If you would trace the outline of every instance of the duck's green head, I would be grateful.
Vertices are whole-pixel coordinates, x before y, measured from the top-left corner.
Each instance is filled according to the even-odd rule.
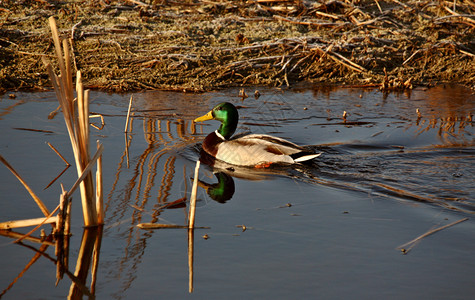
[[[196,122],[200,122],[213,119],[221,122],[222,123],[218,130],[218,131],[225,139],[229,139],[234,133],[237,127],[238,122],[239,118],[238,112],[235,106],[228,102],[223,102],[214,107],[212,110],[205,115],[198,118],[193,121]]]

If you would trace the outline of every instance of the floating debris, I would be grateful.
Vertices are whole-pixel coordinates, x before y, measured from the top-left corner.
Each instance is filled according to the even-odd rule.
[[[239,92],[239,97],[241,97],[241,100],[246,100],[244,99],[248,98],[248,96],[244,89],[241,89]]]
[[[342,115],[343,121],[346,122],[347,120],[347,116],[349,115],[345,110]]]
[[[246,231],[247,227],[244,225],[236,225],[236,227],[241,228],[242,228],[242,232]]]

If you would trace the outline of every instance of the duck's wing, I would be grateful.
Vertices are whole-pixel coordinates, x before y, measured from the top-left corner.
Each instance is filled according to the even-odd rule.
[[[269,151],[274,152],[277,154],[291,155],[300,152],[304,150],[304,148],[284,139],[277,137],[269,135],[263,134],[246,134],[248,135],[239,136],[234,139],[229,140],[232,141],[236,141],[242,144],[255,145],[259,145],[265,147],[270,147]]]
[[[312,158],[302,159],[307,154],[315,154],[305,152],[303,148],[286,140],[268,135],[256,134],[250,134],[232,139],[219,144],[216,158],[222,161],[232,164],[246,166],[253,166],[264,163],[293,163],[306,160]]]

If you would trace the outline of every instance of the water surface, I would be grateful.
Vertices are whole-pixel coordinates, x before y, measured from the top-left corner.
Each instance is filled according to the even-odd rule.
[[[475,97],[472,91],[455,86],[441,86],[404,93],[384,94],[376,90],[329,88],[259,89],[261,97],[241,100],[237,89],[201,94],[151,92],[134,94],[132,132],[125,137],[123,132],[130,95],[113,95],[91,92],[91,111],[103,115],[105,124],[101,131],[91,127],[91,136],[104,144],[104,173],[106,221],[102,236],[95,294],[100,299],[157,298],[244,298],[393,298],[470,299],[475,292],[475,264],[471,258],[475,253],[475,224],[472,219],[475,208],[475,157],[473,120]],[[324,153],[310,164],[268,171],[230,170],[202,166],[199,175],[202,185],[198,190],[197,226],[211,227],[194,231],[193,292],[189,294],[188,232],[182,229],[142,230],[135,225],[145,222],[185,224],[195,162],[199,159],[199,146],[205,135],[219,127],[216,121],[193,125],[191,121],[225,100],[238,106],[241,119],[237,132],[269,133]],[[58,106],[53,92],[43,93],[17,93],[13,100],[6,94],[0,99],[0,152],[19,172],[51,210],[57,205],[62,182],[67,189],[75,182],[76,171],[71,167],[47,189],[43,189],[64,169],[65,164],[44,142],[51,142],[70,163],[74,161],[61,112],[52,121],[46,116]],[[71,280],[65,276],[55,288],[56,268],[51,259],[42,256],[19,279],[15,280],[36,253],[30,248],[12,243],[13,239],[0,236],[0,289],[5,299],[64,298],[70,293]],[[41,213],[22,186],[5,167],[0,167],[0,221],[41,217]],[[73,235],[70,240],[70,271],[74,272],[83,233],[79,195],[74,195],[73,206]],[[433,228],[468,217],[468,220],[423,239],[404,256],[398,247]],[[219,181],[225,188],[218,198],[211,192]],[[54,246],[45,251],[54,259]],[[39,244],[24,242],[38,249]],[[100,119],[90,119],[98,126]],[[91,286],[91,275],[85,285]]]

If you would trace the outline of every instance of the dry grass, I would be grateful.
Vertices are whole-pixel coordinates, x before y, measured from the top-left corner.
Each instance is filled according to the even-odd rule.
[[[385,89],[404,89],[411,85],[406,83],[430,85],[439,82],[457,82],[472,86],[475,81],[475,4],[472,0],[458,1],[429,1],[359,0],[355,1],[191,1],[107,1],[69,1],[65,2],[27,1],[32,5],[21,5],[7,1],[4,5],[5,20],[0,28],[1,35],[0,44],[0,86],[5,89],[42,87],[50,84],[38,62],[39,54],[53,57],[54,53],[43,20],[48,16],[55,16],[60,24],[60,36],[71,38],[75,69],[81,69],[85,83],[89,88],[119,91],[150,89],[165,89],[199,91],[222,87],[246,85],[291,85],[300,81],[379,86],[384,84]]]

